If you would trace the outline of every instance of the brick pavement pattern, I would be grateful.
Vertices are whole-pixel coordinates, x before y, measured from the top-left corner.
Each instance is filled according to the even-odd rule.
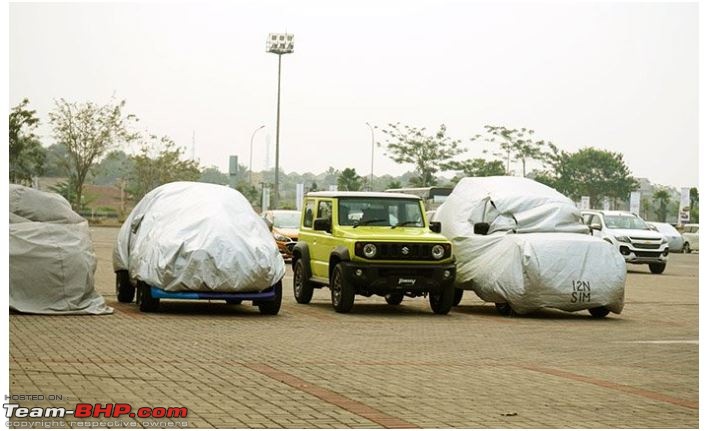
[[[254,306],[190,301],[162,301],[159,314],[141,314],[134,304],[120,304],[115,300],[111,253],[117,228],[91,228],[98,260],[97,289],[117,311],[110,316],[60,316],[10,315],[10,394],[62,394],[64,401],[20,402],[26,407],[51,406],[73,407],[77,403],[130,403],[134,406],[188,407],[188,427],[271,428],[571,428],[698,428],[698,255],[673,255],[664,275],[651,275],[644,266],[629,266],[624,312],[599,321],[584,313],[569,313],[547,310],[525,316],[503,317],[468,291],[462,303],[446,316],[432,315],[425,299],[406,299],[401,306],[388,306],[381,297],[358,298],[351,314],[343,315],[333,312],[326,288],[316,291],[311,305],[298,305],[291,295],[291,270],[284,279],[285,296],[279,316],[261,316]],[[142,428],[144,420],[122,418]]]

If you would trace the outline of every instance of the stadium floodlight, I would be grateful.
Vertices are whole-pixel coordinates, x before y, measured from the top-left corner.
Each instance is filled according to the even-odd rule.
[[[279,154],[280,132],[280,107],[281,85],[281,58],[283,54],[289,54],[294,52],[294,35],[287,33],[269,33],[266,45],[266,52],[278,55],[278,71],[277,106],[276,137],[275,166],[274,201],[272,208],[277,209],[279,205]]]

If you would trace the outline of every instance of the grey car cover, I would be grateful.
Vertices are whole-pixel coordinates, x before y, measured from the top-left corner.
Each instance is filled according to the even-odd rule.
[[[151,191],[137,204],[120,229],[113,255],[114,271],[127,270],[132,280],[140,280],[150,285],[169,291],[259,292],[274,285],[285,275],[285,266],[275,241],[266,224],[254,211],[245,197],[237,191],[222,185],[188,182],[176,182],[163,185]]]
[[[9,309],[27,313],[48,314],[112,314],[113,309],[107,306],[103,298],[94,290],[94,276],[96,262],[87,221],[73,211],[67,201],[58,194],[43,192],[23,186],[11,184],[9,190],[9,279]]]
[[[546,307],[570,311],[604,307],[617,314],[623,310],[626,267],[623,257],[611,244],[590,235],[588,227],[582,223],[580,212],[571,200],[549,187],[529,179],[518,177],[485,177],[481,178],[462,178],[432,219],[442,222],[442,233],[452,242],[457,261],[456,282],[460,288],[473,290],[485,301],[509,304],[515,312],[522,314]],[[489,223],[489,231],[485,234],[474,234],[475,223]]]

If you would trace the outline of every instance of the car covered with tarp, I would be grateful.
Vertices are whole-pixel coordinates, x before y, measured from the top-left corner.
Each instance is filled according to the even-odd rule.
[[[609,312],[620,313],[623,309],[626,272],[625,261],[612,245],[591,235],[590,230],[583,222],[580,211],[571,200],[555,190],[536,181],[520,177],[496,176],[461,179],[448,198],[438,209],[433,219],[442,223],[442,232],[452,243],[457,262],[456,284],[460,289],[473,290],[483,301],[494,302],[501,314],[526,314],[542,308],[553,308],[572,312],[586,309],[595,317],[605,317]]]
[[[45,192],[19,185],[9,184],[9,309],[25,313],[48,314],[111,314],[113,309],[107,306],[103,297],[96,292],[94,282],[96,263],[88,222],[72,210],[67,200],[58,194]]]
[[[113,267],[116,274],[116,291],[119,302],[132,302],[135,295],[141,311],[157,311],[161,299],[200,299],[223,300],[231,304],[238,304],[245,300],[251,300],[263,314],[278,314],[282,296],[281,281],[285,273],[285,265],[273,238],[263,220],[255,213],[247,199],[238,191],[222,185],[188,182],[174,182],[157,187],[144,196],[131,212],[120,229],[113,255]]]

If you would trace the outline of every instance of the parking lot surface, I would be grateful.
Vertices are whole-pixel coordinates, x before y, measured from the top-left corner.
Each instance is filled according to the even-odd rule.
[[[112,316],[64,316],[10,315],[10,394],[45,394],[45,400],[19,403],[26,407],[47,406],[73,407],[78,403],[129,403],[134,407],[187,407],[189,427],[377,428],[382,427],[555,428],[691,428],[698,427],[698,255],[672,254],[664,275],[652,275],[645,266],[629,266],[624,313],[596,321],[585,312],[571,313],[547,310],[524,316],[503,317],[469,291],[448,316],[433,315],[425,298],[407,299],[399,306],[389,306],[381,297],[358,298],[351,314],[336,314],[332,309],[327,288],[316,291],[311,305],[297,305],[292,296],[291,268],[284,279],[285,296],[278,316],[262,316],[252,305],[228,305],[220,302],[162,301],[159,314],[140,313],[135,304],[119,304],[115,298],[111,253],[118,229],[94,227],[92,231],[98,262],[96,288],[116,310]],[[141,419],[122,418],[138,427],[150,426]],[[60,395],[61,401],[48,401],[48,395]],[[59,426],[74,426],[67,417]]]

